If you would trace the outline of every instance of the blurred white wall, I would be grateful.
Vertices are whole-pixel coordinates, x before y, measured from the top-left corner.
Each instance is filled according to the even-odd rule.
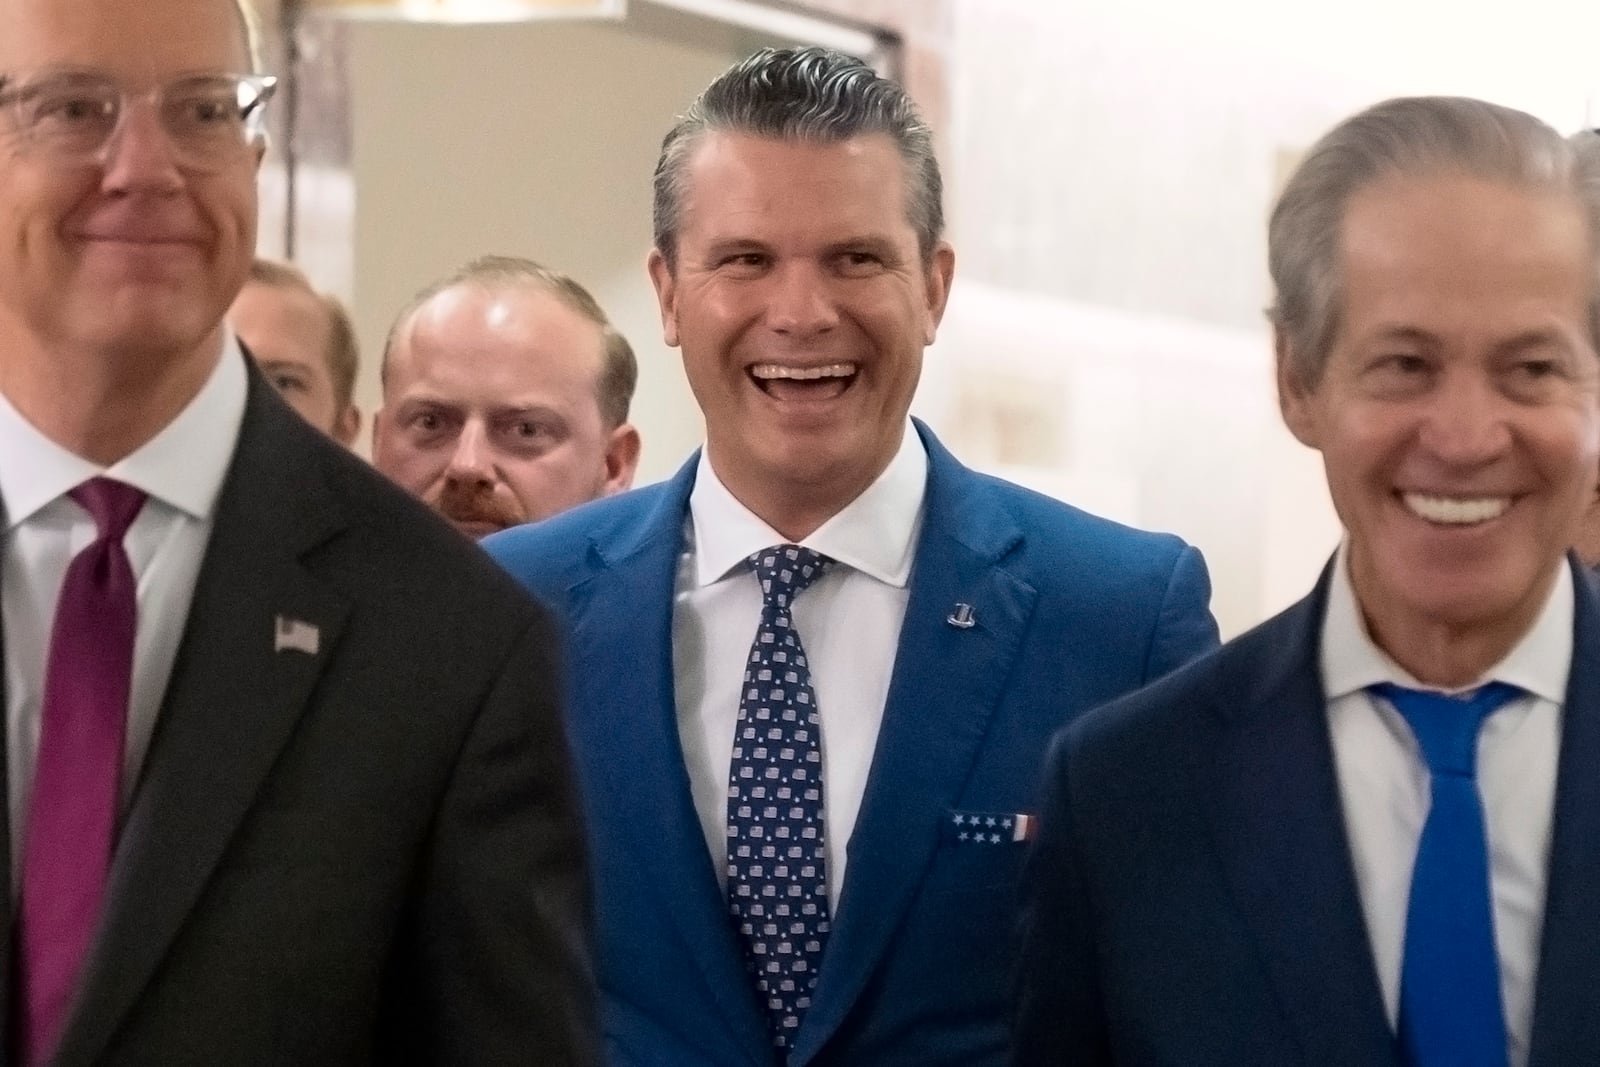
[[[1462,93],[1523,107],[1564,130],[1600,123],[1600,4],[1535,0],[1515,6],[1420,0],[1359,0],[1323,6],[1235,0],[1196,5],[1164,0],[1057,3],[1052,0],[956,0],[951,56],[947,175],[959,265],[946,328],[929,360],[919,406],[966,458],[1131,524],[1176,532],[1202,547],[1212,567],[1217,614],[1226,634],[1236,633],[1299,597],[1310,585],[1339,535],[1316,455],[1294,443],[1278,421],[1264,308],[1272,299],[1265,275],[1265,222],[1274,194],[1296,156],[1337,120],[1382,98],[1408,93]],[[995,422],[1036,432],[994,433]]]

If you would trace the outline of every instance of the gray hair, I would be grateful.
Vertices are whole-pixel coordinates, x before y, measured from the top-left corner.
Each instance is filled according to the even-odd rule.
[[[654,243],[671,270],[675,267],[686,166],[699,137],[707,131],[723,131],[779,140],[837,143],[859,136],[882,133],[894,138],[908,172],[907,219],[917,231],[923,261],[930,261],[943,232],[942,182],[930,130],[903,89],[855,57],[818,47],[780,49],[764,48],[721,74],[702,92],[664,138],[654,177]]]
[[[486,255],[477,258],[418,292],[397,316],[387,336],[380,368],[380,380],[386,383],[391,354],[403,329],[423,306],[439,294],[464,285],[475,285],[491,292],[527,286],[549,293],[599,327],[603,343],[602,364],[597,386],[597,400],[605,427],[612,430],[626,422],[638,375],[636,356],[624,336],[616,330],[597,301],[583,286],[570,277],[527,258],[501,255]]]
[[[1547,190],[1574,196],[1584,213],[1595,258],[1590,307],[1591,342],[1600,350],[1600,137],[1585,133],[1568,141],[1546,124],[1523,112],[1474,99],[1455,97],[1410,97],[1382,102],[1342,122],[1317,142],[1291,176],[1274,209],[1269,226],[1269,268],[1276,298],[1267,315],[1287,346],[1288,369],[1303,387],[1314,388],[1320,381],[1340,326],[1341,281],[1338,268],[1342,226],[1350,198],[1365,188],[1388,177],[1458,174],[1526,189]]]

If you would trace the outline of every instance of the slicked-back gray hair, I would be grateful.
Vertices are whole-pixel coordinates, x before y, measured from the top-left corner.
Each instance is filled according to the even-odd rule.
[[[1366,187],[1389,177],[1457,174],[1531,190],[1544,190],[1575,197],[1587,221],[1594,264],[1590,306],[1591,343],[1600,351],[1600,137],[1586,133],[1568,141],[1546,124],[1523,112],[1474,99],[1454,97],[1410,97],[1385,101],[1344,121],[1317,142],[1291,176],[1270,218],[1269,265],[1276,301],[1267,313],[1288,346],[1289,369],[1302,387],[1314,388],[1319,382],[1338,333],[1342,286],[1338,268],[1342,226],[1350,199]]]
[[[835,143],[859,136],[883,133],[893,138],[907,167],[907,218],[917,232],[923,261],[930,261],[943,232],[942,182],[930,130],[903,89],[854,57],[819,47],[792,49],[762,49],[713,80],[664,138],[654,177],[654,242],[670,269],[675,269],[685,170],[694,146],[704,132],[723,131],[785,141]]]
[[[609,431],[626,422],[637,382],[637,361],[630,344],[613,325],[591,293],[570,277],[527,258],[501,255],[484,255],[419,291],[397,316],[387,336],[380,368],[380,380],[386,383],[391,356],[400,335],[421,308],[439,294],[468,284],[492,291],[529,287],[549,293],[599,327],[603,343],[602,364],[597,387],[597,398],[603,423]]]

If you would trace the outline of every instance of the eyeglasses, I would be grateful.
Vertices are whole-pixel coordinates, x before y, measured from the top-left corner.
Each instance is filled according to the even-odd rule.
[[[0,115],[8,116],[15,133],[33,149],[62,165],[97,161],[115,135],[131,102],[142,101],[151,104],[169,141],[175,164],[190,170],[206,171],[226,164],[264,136],[264,107],[276,88],[276,77],[252,74],[213,74],[188,76],[142,93],[128,92],[104,75],[63,71],[19,82],[0,77]]]

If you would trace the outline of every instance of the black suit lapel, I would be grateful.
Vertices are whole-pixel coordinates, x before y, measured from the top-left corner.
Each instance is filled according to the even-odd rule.
[[[1219,800],[1212,817],[1212,829],[1229,885],[1259,948],[1285,1017],[1310,1063],[1392,1064],[1396,1054],[1380,991],[1342,815],[1318,656],[1330,567],[1312,595],[1275,620],[1239,640],[1215,697],[1215,712],[1225,719],[1217,769]]]
[[[322,478],[314,432],[265,390],[270,388],[252,371],[249,398],[236,452],[224,484],[183,637],[151,744],[113,862],[106,909],[78,1002],[57,1056],[60,1067],[89,1063],[100,1055],[154,972],[200,895],[298,719],[339,635],[349,605],[302,566],[299,557],[340,530],[339,504]]]

